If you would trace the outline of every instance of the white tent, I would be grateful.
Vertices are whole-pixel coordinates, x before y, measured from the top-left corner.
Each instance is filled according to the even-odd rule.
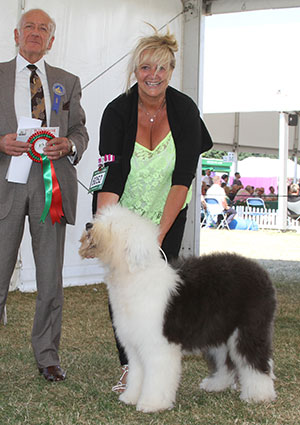
[[[242,177],[278,177],[278,170],[280,166],[279,160],[277,159],[261,157],[248,157],[243,160],[238,162],[238,170]],[[291,160],[287,160],[287,178],[294,178],[295,167],[295,163]],[[297,165],[297,170],[299,176],[300,174],[300,165]]]
[[[263,8],[300,6],[300,0],[179,0],[154,0],[150,2],[145,0],[87,0],[83,2],[79,0],[14,0],[6,1],[0,0],[1,14],[0,61],[6,61],[15,56],[16,50],[13,39],[13,30],[22,12],[35,7],[44,9],[55,18],[57,25],[56,39],[47,59],[50,64],[62,67],[80,76],[83,89],[82,103],[87,115],[87,125],[90,137],[89,148],[78,167],[78,176],[83,185],[79,185],[78,209],[76,226],[68,226],[65,253],[64,282],[65,286],[100,282],[102,273],[102,269],[95,260],[80,261],[77,251],[79,245],[78,241],[85,223],[91,218],[91,198],[84,187],[89,185],[91,175],[97,165],[98,148],[98,128],[102,112],[107,103],[124,90],[126,66],[126,54],[130,51],[138,36],[145,34],[149,31],[144,22],[152,22],[158,29],[167,24],[177,37],[180,47],[180,52],[177,56],[177,65],[171,83],[175,87],[181,89],[192,97],[201,107],[202,93],[203,20],[205,14],[249,10]],[[17,267],[16,285],[21,291],[35,290],[35,271],[28,228],[26,228],[20,252],[20,260]],[[185,239],[185,246],[193,245],[193,248],[199,244],[199,230],[197,216],[200,196],[195,196],[196,204],[190,208],[191,216]],[[196,194],[200,190],[196,183]]]

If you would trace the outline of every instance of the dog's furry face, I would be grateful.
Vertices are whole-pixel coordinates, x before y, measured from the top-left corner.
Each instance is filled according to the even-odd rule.
[[[159,231],[158,226],[123,207],[118,204],[108,206],[102,209],[100,214],[96,216],[94,222],[84,231],[80,240],[81,244],[79,253],[82,258],[87,258],[96,257],[111,268],[119,268],[125,265],[132,272],[145,267],[160,257],[158,241],[158,235]]]

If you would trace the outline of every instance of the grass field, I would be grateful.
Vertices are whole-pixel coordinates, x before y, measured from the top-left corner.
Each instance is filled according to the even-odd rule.
[[[300,410],[299,406],[300,394],[300,284],[281,282],[276,282],[278,302],[274,341],[274,354],[277,398],[276,402],[258,405],[248,404],[240,401],[238,392],[230,390],[217,394],[213,393],[209,394],[199,390],[199,381],[207,375],[207,367],[201,357],[191,356],[184,358],[182,380],[177,396],[176,406],[173,410],[152,414],[144,414],[137,412],[133,406],[127,406],[119,402],[117,396],[110,390],[119,377],[118,361],[107,309],[107,295],[104,284],[91,286],[70,288],[65,289],[65,302],[61,354],[62,366],[67,369],[68,379],[63,383],[48,383],[39,375],[34,362],[30,342],[30,335],[36,294],[27,294],[15,292],[9,294],[8,305],[8,323],[6,327],[0,324],[0,424],[27,425],[98,425],[102,424],[121,425],[151,425],[207,425],[300,424]]]

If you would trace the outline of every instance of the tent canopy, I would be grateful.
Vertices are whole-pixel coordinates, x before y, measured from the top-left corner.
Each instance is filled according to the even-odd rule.
[[[217,14],[239,12],[244,12],[248,11],[279,8],[300,7],[300,0],[204,0],[204,11],[206,15],[213,14]]]
[[[279,112],[273,111],[247,112],[225,113],[218,113],[204,114],[204,119],[214,141],[214,149],[219,150],[257,153],[274,154],[278,155],[279,145]],[[288,146],[289,156],[298,155],[300,151],[299,140],[299,124],[295,125],[289,125],[289,137]],[[287,120],[291,117],[297,116],[293,111],[287,114]]]

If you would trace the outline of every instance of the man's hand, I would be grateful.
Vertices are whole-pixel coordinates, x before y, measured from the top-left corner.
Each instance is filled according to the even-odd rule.
[[[11,133],[13,134],[8,134],[4,136],[0,137],[0,151],[6,154],[6,155],[15,156],[20,156],[24,153],[28,152],[29,150],[30,144],[27,142],[21,142],[16,140],[17,134],[15,133]]]
[[[48,141],[45,148],[44,149],[44,153],[49,159],[50,160],[56,160],[62,158],[62,157],[70,154],[70,144],[69,140],[65,137],[57,137],[59,138],[54,138]]]

